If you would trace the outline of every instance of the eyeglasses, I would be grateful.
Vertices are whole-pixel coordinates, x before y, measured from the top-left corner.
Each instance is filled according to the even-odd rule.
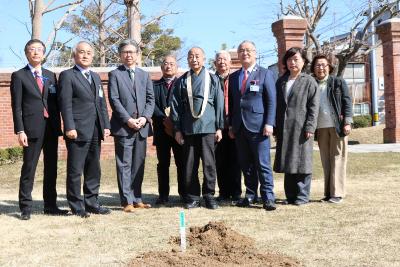
[[[322,68],[323,69],[327,67],[328,66],[330,65],[324,64],[316,64],[315,67],[317,69]]]
[[[241,53],[246,53],[244,52],[248,53],[251,53],[255,51],[254,49],[239,49],[238,52]]]
[[[135,51],[121,51],[121,54],[126,55],[132,55],[138,53]]]
[[[42,47],[31,47],[26,50],[32,53],[33,52],[43,52],[44,50],[44,48]]]

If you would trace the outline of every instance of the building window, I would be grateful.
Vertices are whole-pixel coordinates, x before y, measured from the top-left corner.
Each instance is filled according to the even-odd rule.
[[[354,116],[366,115],[370,114],[370,108],[369,103],[356,103],[355,105],[354,103],[353,110]]]

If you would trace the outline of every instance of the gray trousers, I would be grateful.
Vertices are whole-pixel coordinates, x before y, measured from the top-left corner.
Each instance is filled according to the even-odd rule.
[[[115,148],[116,168],[121,205],[133,204],[142,202],[142,193],[141,189],[144,175],[145,160],[147,143],[146,138],[141,137],[139,133],[136,133],[131,136],[115,136],[114,138]]]
[[[312,176],[312,174],[293,174],[285,173],[284,178],[284,187],[285,193],[287,200],[289,203],[293,203],[297,200],[307,202],[309,202],[310,191]]]

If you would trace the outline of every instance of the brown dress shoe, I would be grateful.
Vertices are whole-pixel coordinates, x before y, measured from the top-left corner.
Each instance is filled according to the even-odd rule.
[[[129,205],[125,205],[123,208],[123,211],[129,213],[129,212],[133,212],[135,211],[135,207],[131,204],[127,204]]]
[[[151,205],[146,203],[146,204],[142,202],[138,203],[133,204],[133,207],[136,208],[142,208],[146,209],[151,208]]]

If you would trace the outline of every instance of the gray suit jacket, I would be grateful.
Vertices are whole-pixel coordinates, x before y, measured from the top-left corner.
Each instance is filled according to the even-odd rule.
[[[155,104],[154,99],[153,85],[149,74],[143,70],[135,67],[134,83],[133,87],[129,74],[125,67],[122,65],[110,72],[109,75],[108,87],[109,101],[112,109],[111,126],[111,133],[115,136],[128,136],[133,134],[134,130],[128,127],[127,122],[133,115],[136,110],[138,111],[137,117],[145,117],[147,121],[146,125],[138,131],[142,137],[152,136],[151,119],[153,113]]]

